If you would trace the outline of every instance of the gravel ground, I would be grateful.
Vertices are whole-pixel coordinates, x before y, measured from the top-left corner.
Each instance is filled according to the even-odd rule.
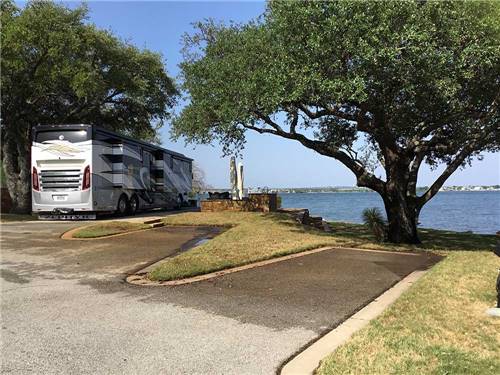
[[[341,321],[413,270],[425,267],[435,260],[424,256],[398,255],[340,250],[332,250],[248,271],[232,274],[216,280],[178,287],[142,287],[129,285],[123,282],[125,276],[139,267],[165,256],[173,255],[185,243],[205,234],[203,228],[161,229],[94,241],[65,241],[58,238],[61,233],[82,223],[2,223],[1,302],[2,373],[61,373],[82,374],[86,373],[129,374],[143,373],[194,374],[273,374],[283,362],[304,345]]]

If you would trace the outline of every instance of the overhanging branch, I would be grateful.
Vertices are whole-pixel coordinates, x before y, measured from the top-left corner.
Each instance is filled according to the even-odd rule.
[[[333,116],[341,118],[348,121],[356,121],[358,120],[357,116],[349,114],[341,110],[341,108],[332,106],[326,106],[322,109],[316,111],[312,111],[308,106],[300,103],[296,104],[297,108],[298,108],[311,119],[317,119],[326,116]]]
[[[449,163],[447,167],[443,172],[429,188],[423,195],[417,198],[417,206],[420,208],[427,202],[435,196],[444,183],[451,175],[453,173],[463,164],[465,160],[473,151],[475,146],[475,142],[471,142],[462,149],[455,157],[451,163]]]
[[[416,191],[418,175],[418,172],[423,161],[425,157],[425,153],[424,152],[421,152],[417,153],[409,169],[408,180],[408,193],[411,197],[416,198]]]
[[[337,159],[354,173],[357,179],[358,186],[363,186],[374,190],[382,194],[385,188],[385,182],[381,180],[371,173],[367,171],[365,167],[342,150],[323,141],[311,139],[300,133],[297,133],[294,128],[293,132],[287,132],[268,116],[256,111],[255,114],[261,121],[272,128],[263,128],[248,124],[240,124],[245,128],[263,134],[263,133],[276,135],[288,139],[296,140],[304,146],[317,152],[322,155]]]

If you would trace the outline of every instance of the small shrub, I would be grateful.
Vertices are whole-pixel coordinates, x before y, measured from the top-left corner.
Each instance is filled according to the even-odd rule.
[[[381,212],[378,208],[374,207],[372,208],[368,208],[362,211],[362,217],[364,224],[368,226],[373,233],[375,237],[378,242],[384,242],[387,236],[386,222]]]

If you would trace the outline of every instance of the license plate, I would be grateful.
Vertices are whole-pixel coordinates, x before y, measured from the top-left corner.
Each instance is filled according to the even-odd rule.
[[[67,196],[59,195],[53,195],[53,199],[56,201],[65,201],[67,200]]]
[[[94,214],[39,214],[39,219],[42,220],[94,220],[96,219],[96,215]]]

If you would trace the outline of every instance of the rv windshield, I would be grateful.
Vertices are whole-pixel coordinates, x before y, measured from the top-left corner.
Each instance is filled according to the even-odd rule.
[[[72,143],[81,142],[88,140],[88,135],[87,130],[48,130],[46,131],[37,131],[35,141],[39,143],[43,143],[43,142],[56,140],[67,141]]]

